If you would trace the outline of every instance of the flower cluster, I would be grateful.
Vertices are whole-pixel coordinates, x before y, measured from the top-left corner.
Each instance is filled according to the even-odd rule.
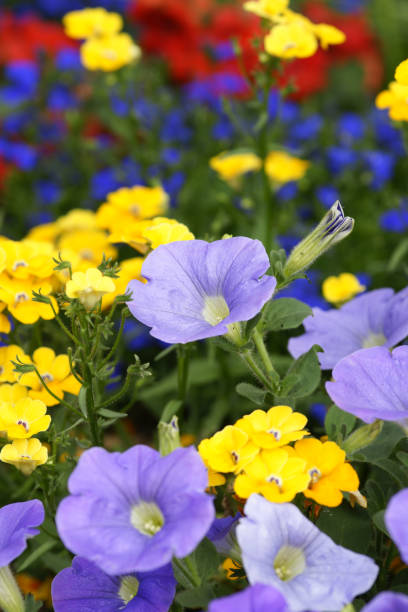
[[[350,464],[345,461],[345,452],[335,443],[330,441],[322,442],[315,438],[305,437],[309,434],[304,428],[308,420],[302,413],[294,412],[288,406],[275,406],[266,411],[256,410],[240,419],[233,425],[229,425],[210,438],[202,441],[199,446],[199,452],[209,471],[209,485],[214,487],[225,483],[224,474],[231,473],[235,476],[233,488],[238,497],[246,499],[254,493],[260,493],[268,500],[279,503],[291,501],[299,491],[321,505],[335,507],[342,503],[343,492],[356,492],[360,484],[357,474]]]

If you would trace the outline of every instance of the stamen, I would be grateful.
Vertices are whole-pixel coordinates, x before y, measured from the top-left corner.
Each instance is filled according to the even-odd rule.
[[[207,322],[212,326],[216,326],[227,317],[229,316],[230,312],[229,308],[222,294],[217,296],[206,296],[204,302],[204,306],[201,314],[206,322]]]
[[[147,502],[143,501],[131,507],[130,520],[132,526],[144,535],[151,537],[153,536],[161,530],[164,524],[164,517],[159,507],[153,502]]]
[[[239,460],[239,454],[235,451],[231,451],[231,455],[233,460],[235,464],[237,464]]]
[[[279,551],[274,560],[274,567],[277,577],[282,581],[289,581],[304,571],[306,567],[306,563],[305,556],[302,549],[288,545],[284,545]]]
[[[52,382],[54,379],[53,375],[47,372],[43,374],[41,374],[41,376],[45,382]]]
[[[281,433],[280,431],[273,428],[272,427],[269,431],[268,429],[268,433],[272,434],[276,441],[279,441],[281,437]]]
[[[310,476],[311,479],[310,484],[315,484],[320,479],[321,475],[321,473],[319,469],[315,467],[312,467],[308,472]]]
[[[20,267],[28,267],[28,263],[23,260],[19,260],[21,261],[15,261],[12,267],[13,272],[14,271]]]
[[[17,421],[17,425],[22,425],[26,431],[27,433],[29,430],[29,426],[27,422],[20,419],[20,420]]]

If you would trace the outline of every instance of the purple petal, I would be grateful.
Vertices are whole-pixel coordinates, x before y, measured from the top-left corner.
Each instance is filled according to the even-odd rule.
[[[362,608],[362,612],[408,612],[408,596],[401,593],[389,592],[385,591],[376,596],[375,598]]]
[[[391,499],[386,510],[384,519],[388,530],[392,538],[399,550],[402,560],[406,563],[408,563],[408,488],[406,488],[394,495]]]
[[[6,566],[19,556],[26,548],[27,544],[26,540],[38,534],[40,530],[33,528],[40,525],[44,520],[44,508],[41,501],[35,499],[30,501],[10,504],[5,506],[0,509],[0,567]]]
[[[396,421],[408,418],[408,346],[400,346],[390,352],[386,347],[376,347],[360,350],[346,357],[337,364],[333,371],[334,382],[326,382],[326,389],[331,398],[340,408],[357,416],[367,423],[371,423],[377,419]]]
[[[212,601],[209,606],[208,612],[286,612],[289,610],[285,600],[281,593],[271,586],[256,584],[238,593]]]

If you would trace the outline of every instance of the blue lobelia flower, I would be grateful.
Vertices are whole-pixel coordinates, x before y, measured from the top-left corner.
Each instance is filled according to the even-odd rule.
[[[136,280],[130,282],[128,288],[132,293],[132,299],[128,304],[130,311],[138,320],[152,328],[150,332],[152,336],[169,343],[185,343],[200,339],[227,334],[237,334],[235,323],[252,319],[272,296],[276,285],[276,278],[264,275],[269,266],[269,259],[261,242],[244,237],[235,237],[209,243],[200,240],[182,241],[160,246],[148,255],[142,267],[142,275],[148,280],[146,284]]]
[[[9,564],[21,554],[26,549],[27,543],[27,539],[36,535],[40,532],[35,528],[43,522],[44,518],[44,509],[41,501],[35,499],[25,502],[13,503],[5,506],[0,509],[0,608],[6,612],[25,609],[21,594],[9,567]]]
[[[365,125],[363,119],[358,115],[354,113],[344,113],[340,118],[337,124],[337,130],[338,136],[341,142],[346,146],[351,144],[355,141],[363,138],[365,130]]]
[[[379,222],[380,226],[383,230],[392,232],[399,233],[405,232],[408,227],[408,204],[405,198],[400,203],[399,207],[387,211],[383,213],[380,217]]]
[[[121,576],[110,576],[106,574],[93,563],[81,557],[75,557],[72,563],[72,567],[66,568],[55,577],[52,584],[52,596],[55,612],[77,612],[81,610],[96,610],[103,612],[139,611],[144,612],[167,612],[174,598],[176,583],[170,563],[151,572],[142,572]]]
[[[278,504],[272,503],[259,495],[252,494],[245,506],[245,518],[241,519],[237,529],[237,536],[242,552],[242,559],[250,584],[260,583],[275,587],[285,598],[291,611],[296,612],[307,610],[334,612],[340,610],[354,599],[356,595],[366,592],[373,584],[378,573],[378,567],[371,558],[351,551],[337,545],[302,514],[296,506],[286,503]]]
[[[162,456],[156,451],[144,445],[137,445],[122,453],[111,453],[96,447],[84,452],[68,481],[68,487],[71,494],[60,503],[56,518],[57,527],[62,540],[71,551],[95,563],[108,575],[123,575],[140,571],[151,571],[168,563],[173,556],[183,557],[191,553],[207,532],[214,518],[214,507],[211,497],[204,493],[208,483],[207,471],[198,453],[193,447],[176,450],[166,456]]]
[[[361,612],[408,612],[408,596],[404,594],[390,591],[384,591],[376,596],[375,598],[362,608]]]
[[[313,309],[313,314],[304,320],[305,334],[289,340],[288,349],[292,356],[296,358],[310,349],[313,345],[317,344],[323,348],[324,352],[318,354],[322,369],[331,369],[344,357],[358,350],[375,346],[384,346],[390,348],[402,341],[408,334],[408,288],[395,294],[391,288],[373,290],[355,298],[340,308],[323,311],[318,308]]]
[[[255,584],[238,593],[212,601],[209,606],[208,612],[277,612],[289,612],[289,609],[284,598],[279,591],[269,585]]]
[[[372,175],[370,183],[371,188],[377,191],[383,188],[385,184],[393,178],[396,161],[396,156],[394,154],[377,150],[373,150],[369,151],[362,152],[362,159],[365,165]]]
[[[327,162],[329,170],[335,175],[341,174],[345,170],[350,167],[356,164],[358,160],[358,156],[357,152],[347,147],[343,146],[332,146],[327,149]]]
[[[332,374],[334,382],[326,382],[326,390],[331,398],[342,410],[352,413],[367,423],[372,423],[377,419],[393,421],[401,421],[408,417],[408,346],[399,346],[391,352],[385,346],[369,348],[357,351],[341,360],[334,369]]]
[[[316,189],[316,196],[319,201],[325,208],[330,209],[334,202],[340,199],[340,195],[337,189],[330,185],[323,185]]]
[[[407,511],[408,507],[408,488],[405,488],[393,496],[390,501],[385,512],[384,520],[388,530],[392,538],[399,550],[402,559],[407,565],[408,561],[408,515]]]

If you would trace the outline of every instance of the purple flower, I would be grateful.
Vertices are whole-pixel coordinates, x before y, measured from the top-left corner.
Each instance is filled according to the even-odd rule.
[[[279,591],[270,586],[259,584],[255,584],[238,593],[212,601],[209,606],[208,612],[277,612],[288,612],[288,607],[285,600]]]
[[[64,543],[71,551],[95,563],[108,575],[121,575],[141,571],[150,571],[167,564],[173,556],[183,557],[191,553],[207,532],[214,518],[214,507],[211,497],[204,493],[208,480],[207,471],[195,448],[178,449],[163,457],[156,451],[146,446],[137,445],[122,453],[110,453],[101,448],[95,447],[83,453],[68,482],[68,487],[71,494],[60,503],[56,518],[57,528]]]
[[[52,596],[55,612],[78,612],[82,610],[97,610],[101,612],[137,611],[142,612],[167,612],[174,598],[176,582],[170,564],[150,572],[133,573],[125,576],[110,576],[106,574],[93,563],[81,557],[75,557],[72,563],[72,567],[62,570],[54,579],[52,585]]]
[[[260,583],[275,587],[285,598],[291,611],[294,612],[313,609],[319,611],[338,611],[353,600],[356,595],[366,592],[373,584],[378,573],[378,567],[371,558],[358,554],[337,545],[311,522],[292,504],[274,504],[259,495],[252,494],[244,508],[246,517],[240,520],[237,530],[238,541],[241,547],[243,564],[250,584]]]
[[[399,550],[402,559],[404,563],[408,563],[408,488],[404,488],[392,497],[387,507],[384,518],[387,528],[392,538]]]
[[[241,515],[238,511],[234,517],[229,516],[224,518],[216,519],[214,521],[206,535],[207,538],[212,541],[218,553],[222,555],[230,557],[240,562],[240,552],[236,537],[236,526]]]
[[[401,593],[386,591],[379,594],[362,609],[362,612],[408,612],[408,596]]]
[[[0,567],[6,566],[19,556],[26,548],[27,544],[25,540],[38,534],[40,530],[34,529],[44,521],[44,509],[41,501],[35,499],[25,502],[13,503],[0,508]]]
[[[393,421],[399,421],[408,417],[408,346],[399,346],[391,352],[385,347],[376,347],[360,350],[344,358],[337,364],[332,373],[334,382],[326,382],[326,390],[331,398],[342,410],[353,414],[367,423],[372,423],[377,419]]]
[[[146,285],[135,279],[127,286],[132,292],[132,299],[128,304],[131,313],[140,321],[151,328],[152,336],[169,343],[185,343],[200,339],[226,334],[231,330],[231,324],[252,319],[272,296],[276,285],[276,278],[264,275],[269,266],[269,259],[261,242],[244,237],[236,237],[209,243],[199,240],[176,242],[160,246],[147,257],[142,267],[142,274],[148,281]]]
[[[321,345],[325,353],[318,353],[319,358],[322,369],[331,369],[344,357],[362,348],[385,345],[388,349],[402,341],[408,334],[408,288],[394,294],[393,290],[387,288],[368,292],[353,299],[339,309],[333,309],[325,312],[317,308],[313,309],[313,314],[305,319],[304,324],[306,334],[290,339],[288,349],[292,356],[296,358],[307,351],[315,344]]]

